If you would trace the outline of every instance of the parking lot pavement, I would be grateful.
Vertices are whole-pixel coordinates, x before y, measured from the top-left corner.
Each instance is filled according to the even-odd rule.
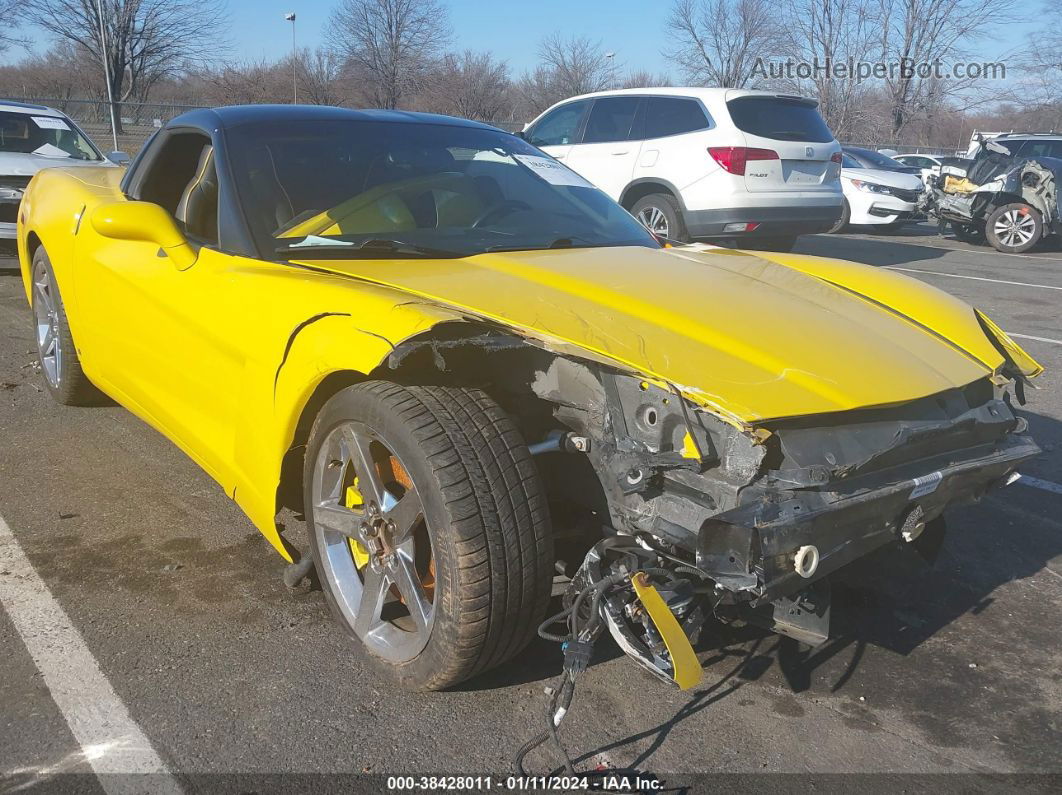
[[[59,408],[42,392],[34,373],[30,321],[16,273],[0,270],[0,516],[102,676],[85,687],[110,692],[125,709],[131,725],[178,779],[198,774],[270,772],[509,773],[512,753],[544,724],[544,687],[561,669],[557,647],[537,641],[514,662],[453,692],[412,696],[375,677],[330,620],[319,591],[290,593],[281,583],[281,560],[206,475],[160,436],[119,407]],[[583,678],[562,736],[579,765],[628,766],[661,774],[689,772],[1062,772],[1062,679],[1059,675],[1062,584],[1062,495],[1049,489],[1062,481],[1062,253],[1047,251],[1017,258],[937,238],[919,226],[900,236],[816,236],[802,239],[798,250],[896,269],[975,303],[1016,336],[1049,368],[1025,413],[1046,454],[1025,468],[1034,481],[1021,481],[949,516],[950,532],[937,567],[870,576],[836,590],[833,639],[814,651],[758,630],[713,627],[701,644],[705,680],[691,695],[674,691],[645,675],[607,643]],[[93,715],[69,715],[69,700],[54,693],[55,672],[69,669],[69,661],[23,643],[7,600],[30,587],[0,566],[7,596],[0,620],[5,675],[0,678],[0,790],[40,782],[115,752],[106,742],[87,747],[73,726]],[[538,751],[527,761],[541,772],[557,762]]]

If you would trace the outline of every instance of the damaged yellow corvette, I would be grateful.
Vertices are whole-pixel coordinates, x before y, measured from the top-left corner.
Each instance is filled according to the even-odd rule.
[[[830,574],[887,544],[932,554],[943,534],[942,511],[1003,484],[1037,449],[1010,403],[1042,369],[983,314],[942,292],[892,272],[811,256],[662,246],[617,203],[516,136],[473,122],[409,113],[263,106],[193,111],[166,124],[124,173],[116,169],[46,169],[28,187],[18,218],[19,253],[46,385],[59,403],[87,405],[105,393],[165,434],[215,478],[288,562],[289,583],[315,570],[336,617],[377,663],[408,687],[447,687],[515,656],[542,622],[555,584],[568,580],[567,613],[607,628],[623,649],[660,676],[689,684],[687,643],[708,616],[756,621],[810,643],[827,637]],[[308,547],[277,521],[286,508],[306,518]]]

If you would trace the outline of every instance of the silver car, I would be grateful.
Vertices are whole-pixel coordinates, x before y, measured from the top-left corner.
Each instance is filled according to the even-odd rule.
[[[83,131],[68,117],[60,111],[43,106],[0,100],[0,243],[15,240],[18,208],[24,191],[33,175],[44,168],[79,166],[115,166],[115,162],[104,156]],[[117,152],[109,156],[118,162],[128,158]]]

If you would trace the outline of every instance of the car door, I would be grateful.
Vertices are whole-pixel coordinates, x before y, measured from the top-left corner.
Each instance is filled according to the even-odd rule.
[[[581,133],[586,114],[591,104],[591,100],[577,100],[559,106],[547,112],[524,132],[524,136],[527,141],[559,160],[565,160]]]
[[[631,136],[640,140],[639,153],[632,176],[637,179],[659,178],[676,186],[682,187],[703,176],[708,168],[705,157],[707,145],[702,132],[711,128],[713,124],[702,104],[694,98],[673,96],[654,96],[646,98],[639,111]]]
[[[237,338],[225,336],[231,315],[244,309],[233,304],[232,257],[219,250],[217,236],[217,177],[210,138],[198,132],[177,132],[159,142],[131,198],[158,204],[172,214],[199,255],[195,262],[183,271],[153,243],[105,238],[94,231],[90,222],[80,224],[75,287],[86,329],[92,372],[124,403],[175,441],[218,481],[229,488],[233,475],[234,418],[240,398],[240,378],[244,365]]]
[[[618,199],[631,180],[632,175],[641,147],[640,140],[632,140],[632,129],[643,97],[624,95],[597,98],[593,103],[586,121],[581,139],[571,148],[566,164],[614,199]]]

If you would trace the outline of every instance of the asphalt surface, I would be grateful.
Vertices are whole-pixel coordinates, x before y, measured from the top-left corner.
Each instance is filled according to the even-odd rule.
[[[288,591],[281,581],[282,561],[215,484],[166,440],[120,407],[66,408],[52,404],[35,371],[30,317],[16,272],[0,264],[0,516],[81,637],[114,692],[168,769],[190,790],[212,780],[203,774],[259,773],[509,774],[514,750],[544,726],[545,687],[561,670],[557,646],[537,641],[514,662],[451,692],[412,696],[377,677],[331,620],[319,590]],[[701,687],[686,695],[650,679],[607,643],[583,678],[561,735],[581,768],[601,764],[667,775],[698,772],[897,773],[1062,773],[1062,495],[1048,489],[1062,481],[1062,255],[1054,249],[1013,257],[943,238],[923,225],[899,234],[804,237],[797,250],[897,268],[981,307],[1048,367],[1024,412],[1045,454],[1024,468],[1039,486],[1019,482],[949,516],[949,535],[935,569],[885,567],[834,594],[834,637],[815,651],[759,630],[713,627],[699,646],[706,673]],[[96,778],[63,779],[62,774],[92,772],[83,749],[5,610],[0,612],[0,792],[59,785],[100,792]],[[537,751],[528,763],[544,773],[557,758]]]

